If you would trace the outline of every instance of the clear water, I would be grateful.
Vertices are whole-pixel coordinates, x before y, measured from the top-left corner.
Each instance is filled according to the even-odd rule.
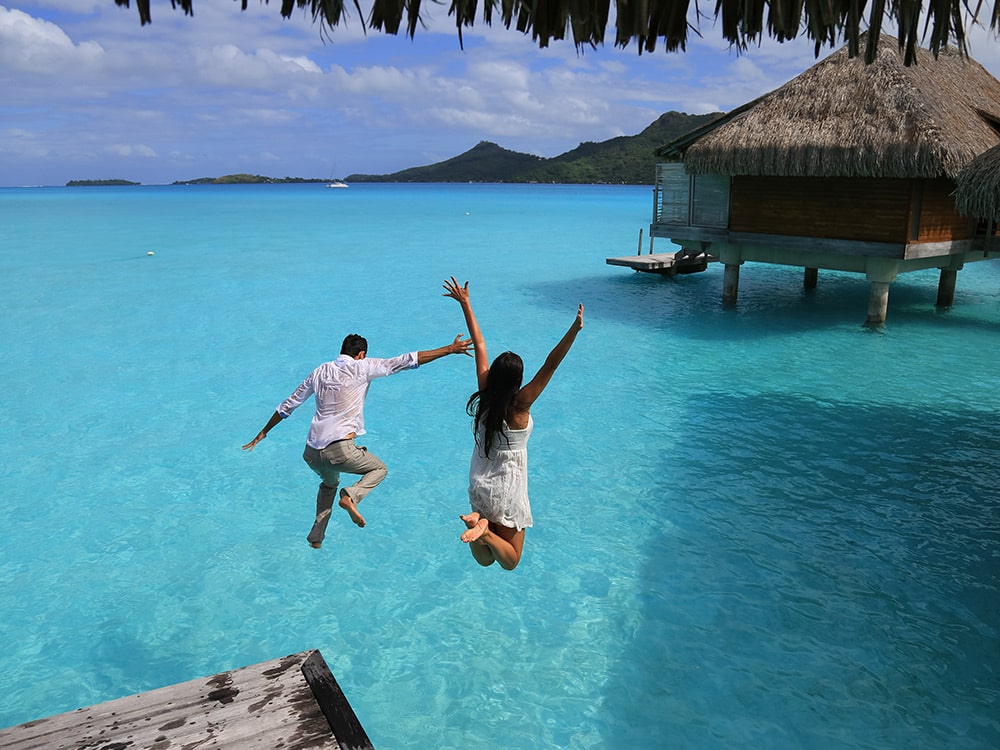
[[[2,547],[0,551],[0,727],[312,648],[320,648],[377,748],[983,748],[1000,746],[1000,433],[997,428],[1000,267],[991,261],[963,269],[953,310],[935,311],[936,272],[905,275],[891,289],[888,327],[879,334],[863,329],[868,285],[859,276],[823,273],[814,293],[803,293],[800,269],[744,266],[738,310],[720,309],[721,269],[670,280],[606,266],[605,257],[633,253],[652,206],[648,187],[359,185],[333,192],[319,186],[0,190],[0,341]],[[463,327],[458,305],[439,295],[443,277],[467,279],[492,353],[512,348],[535,368],[585,302],[587,327],[535,410],[531,486],[536,526],[528,532],[524,561],[514,573],[479,568],[459,540],[471,439],[463,405],[474,384],[472,359],[452,357],[375,384],[368,399],[368,446],[388,463],[390,477],[362,506],[369,523],[363,531],[337,516],[322,551],[307,546],[316,481],[299,458],[310,415],[304,406],[250,455],[239,450],[314,364],[334,356],[345,333],[363,332],[376,356],[446,344]]]

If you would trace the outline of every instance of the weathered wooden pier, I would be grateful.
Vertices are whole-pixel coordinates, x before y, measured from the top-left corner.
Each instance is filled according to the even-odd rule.
[[[717,261],[715,257],[710,255],[700,248],[692,249],[684,247],[665,253],[654,253],[653,236],[650,237],[648,254],[642,254],[643,232],[640,228],[637,255],[606,258],[606,263],[610,265],[628,267],[640,272],[653,273],[668,276],[698,272],[706,270],[709,263]]]
[[[615,257],[607,258],[605,262],[609,265],[628,267],[640,272],[653,273],[668,276],[698,272],[706,270],[709,263],[717,261],[716,257],[710,256],[704,252],[691,253],[682,249],[675,252]]]
[[[0,746],[6,750],[78,750],[82,748],[106,750],[188,748],[211,749],[256,747],[265,750],[310,750],[317,747],[329,750],[371,750],[372,744],[319,651],[312,650],[203,678],[197,679],[0,730]]]

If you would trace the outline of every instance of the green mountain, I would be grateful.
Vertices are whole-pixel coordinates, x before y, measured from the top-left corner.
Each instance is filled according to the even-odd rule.
[[[349,175],[345,180],[350,183],[357,182],[495,182],[520,181],[517,176],[528,172],[546,160],[541,157],[510,151],[492,143],[483,141],[462,155],[428,166],[411,168],[387,175],[369,175],[359,174]]]
[[[617,137],[603,142],[585,142],[568,152],[552,158],[545,158],[508,150],[485,140],[465,153],[442,162],[422,167],[416,167],[385,175],[353,174],[346,178],[349,183],[374,182],[536,182],[570,184],[574,183],[651,184],[654,177],[655,149],[682,135],[719,117],[721,113],[693,115],[668,111],[637,135]]]

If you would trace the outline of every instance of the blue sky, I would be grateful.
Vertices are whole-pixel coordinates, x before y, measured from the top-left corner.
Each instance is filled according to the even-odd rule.
[[[241,172],[269,175],[326,178],[354,173],[388,173],[453,157],[486,140],[513,150],[551,158],[584,142],[636,134],[667,110],[696,114],[727,110],[780,86],[816,62],[812,45],[805,38],[781,45],[768,40],[740,55],[729,49],[711,17],[701,23],[702,38],[692,35],[685,53],[638,54],[634,45],[623,50],[609,44],[580,52],[567,40],[542,50],[520,32],[482,25],[464,32],[463,52],[446,5],[423,2],[428,28],[418,29],[415,40],[368,31],[367,37],[351,3],[349,21],[324,42],[318,25],[300,10],[289,20],[280,18],[280,1],[250,3],[245,13],[235,0],[195,0],[195,17],[188,17],[164,0],[152,1],[153,23],[141,28],[135,6],[120,9],[112,0],[29,0],[0,6],[0,185],[60,185],[71,179],[121,178],[151,184]],[[1000,44],[986,31],[972,34],[972,57],[1000,78]]]

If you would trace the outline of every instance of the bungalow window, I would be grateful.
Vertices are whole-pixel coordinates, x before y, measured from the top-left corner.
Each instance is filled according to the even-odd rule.
[[[659,163],[656,170],[656,188],[655,223],[672,225],[723,228],[728,227],[729,192],[730,178],[726,175],[689,175],[681,163]]]

